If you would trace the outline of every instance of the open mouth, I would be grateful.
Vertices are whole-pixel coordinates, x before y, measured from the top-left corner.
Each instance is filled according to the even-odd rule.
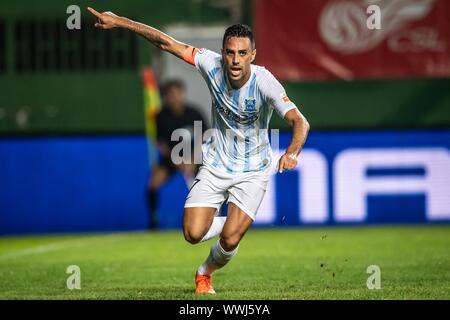
[[[241,73],[241,68],[230,68],[231,72],[231,75],[234,77],[236,77],[240,75]]]

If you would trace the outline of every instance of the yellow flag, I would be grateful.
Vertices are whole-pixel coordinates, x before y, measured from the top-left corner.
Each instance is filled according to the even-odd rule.
[[[154,143],[156,140],[156,132],[157,128],[156,121],[156,117],[161,108],[161,99],[158,87],[153,70],[147,66],[143,71],[144,97],[144,103],[145,121],[146,131],[147,137],[151,139]]]

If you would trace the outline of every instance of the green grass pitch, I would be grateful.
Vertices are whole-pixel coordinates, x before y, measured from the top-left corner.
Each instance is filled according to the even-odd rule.
[[[0,238],[0,299],[450,299],[450,225],[438,226],[405,226],[299,229],[251,229],[242,242],[237,256],[225,267],[214,274],[214,284],[217,294],[213,296],[195,296],[193,280],[196,269],[206,256],[213,240],[194,246],[185,242],[180,232],[95,234],[82,235]],[[81,270],[81,290],[67,290],[66,281],[69,276],[66,272],[68,265],[78,265]],[[366,285],[367,278],[371,275],[366,272],[369,265],[378,265],[381,270],[381,289],[369,290]]]

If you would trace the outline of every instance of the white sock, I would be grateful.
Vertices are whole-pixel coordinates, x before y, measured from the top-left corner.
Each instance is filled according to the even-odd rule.
[[[209,275],[216,270],[221,268],[227,264],[236,254],[239,246],[233,250],[229,252],[225,251],[220,244],[220,238],[211,248],[209,255],[202,265],[199,266],[197,273],[201,275]]]
[[[226,217],[215,217],[212,224],[210,228],[203,238],[202,238],[200,242],[206,241],[212,238],[221,233],[222,230],[226,220]]]

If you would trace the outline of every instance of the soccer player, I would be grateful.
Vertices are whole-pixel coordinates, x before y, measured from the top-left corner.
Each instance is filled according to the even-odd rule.
[[[221,54],[182,43],[154,28],[108,12],[100,13],[93,9],[87,8],[97,19],[95,26],[102,29],[123,28],[130,30],[144,37],[157,47],[176,56],[197,68],[205,80],[212,96],[212,126],[215,130],[203,146],[203,163],[191,187],[186,199],[183,220],[183,231],[185,239],[190,243],[195,244],[209,239],[220,234],[220,239],[212,245],[209,255],[197,270],[195,277],[196,288],[195,293],[214,293],[211,275],[214,271],[226,265],[236,254],[241,240],[253,222],[267,187],[272,159],[267,130],[273,108],[292,126],[292,139],[286,151],[278,161],[278,172],[295,169],[297,162],[297,158],[305,142],[309,129],[309,124],[293,102],[289,100],[283,87],[267,69],[253,64],[256,54],[254,35],[248,26],[238,24],[231,26],[224,32]],[[215,215],[227,197],[229,206],[226,219]]]

